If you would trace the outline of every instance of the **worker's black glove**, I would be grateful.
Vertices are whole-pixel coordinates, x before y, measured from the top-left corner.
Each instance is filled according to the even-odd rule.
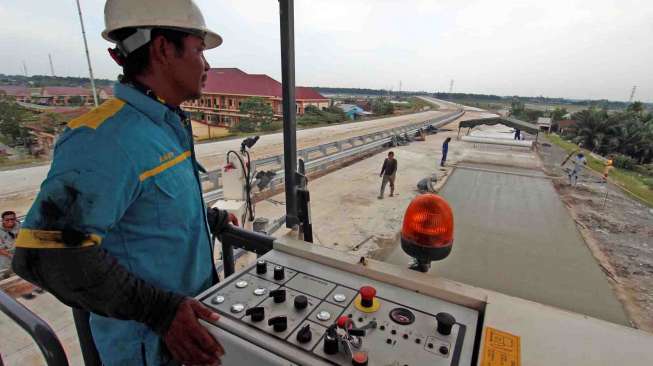
[[[218,208],[208,208],[207,211],[207,219],[210,230],[213,235],[218,235],[226,228],[229,223],[229,215],[227,211],[216,209]]]

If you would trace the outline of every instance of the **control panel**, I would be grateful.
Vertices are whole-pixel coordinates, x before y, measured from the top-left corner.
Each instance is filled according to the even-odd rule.
[[[478,319],[478,311],[340,270],[277,251],[272,251],[259,259],[254,265],[199,295],[200,301],[217,311],[222,317],[217,324],[204,324],[224,343],[224,339],[216,331],[226,332],[240,339],[239,352],[248,352],[241,344],[251,344],[251,351],[260,350],[290,362],[268,364],[383,365],[413,366],[424,365],[467,365],[471,364]],[[228,355],[231,346],[224,344]]]

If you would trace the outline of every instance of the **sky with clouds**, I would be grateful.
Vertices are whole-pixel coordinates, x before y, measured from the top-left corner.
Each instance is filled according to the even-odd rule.
[[[454,91],[489,94],[627,100],[633,85],[638,85],[636,99],[653,103],[653,0],[410,0],[295,0],[296,63],[297,85],[383,88],[398,90],[400,81],[404,90],[448,91],[451,78],[455,80]],[[48,54],[52,55],[56,75],[65,76],[88,76],[75,0],[1,0],[0,5],[0,74],[22,74],[22,61],[26,62],[28,74],[50,74]],[[280,52],[278,0],[195,0],[203,11],[208,25],[223,37],[224,45],[205,54],[213,67],[237,67],[249,73],[266,73],[280,81]],[[114,79],[120,71],[105,51],[111,45],[102,39],[104,0],[81,0],[91,57],[96,77]]]

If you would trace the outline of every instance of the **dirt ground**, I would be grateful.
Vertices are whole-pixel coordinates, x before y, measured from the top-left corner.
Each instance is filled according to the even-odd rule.
[[[570,186],[565,169],[559,165],[568,154],[563,150],[555,145],[544,143],[540,151],[546,173],[555,177],[554,185],[564,203],[568,208],[586,242],[608,277],[634,326],[653,333],[653,213],[649,207],[628,197],[615,185],[602,183],[598,175],[585,169],[576,187]]]

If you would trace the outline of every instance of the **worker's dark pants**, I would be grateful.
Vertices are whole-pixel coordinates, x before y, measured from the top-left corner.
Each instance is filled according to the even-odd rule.
[[[395,180],[395,176],[394,174],[392,175],[383,175],[382,183],[379,197],[383,197],[386,185],[388,182],[390,185],[390,195],[392,196],[394,193],[395,186],[394,184]]]
[[[442,159],[440,165],[440,166],[444,167],[444,163],[445,164],[448,152],[449,151],[445,150],[443,152]]]

